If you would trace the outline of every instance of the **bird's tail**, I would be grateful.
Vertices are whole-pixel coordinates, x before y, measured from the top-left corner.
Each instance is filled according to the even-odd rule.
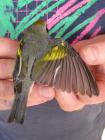
[[[23,96],[22,94],[17,94],[19,95],[16,95],[13,105],[11,112],[8,119],[8,123],[9,121],[10,123],[14,121],[17,123],[18,123],[22,124],[24,121],[26,106],[27,102],[28,94]]]

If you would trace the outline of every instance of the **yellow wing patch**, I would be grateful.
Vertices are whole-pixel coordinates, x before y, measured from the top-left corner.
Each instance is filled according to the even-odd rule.
[[[17,56],[22,56],[22,52],[19,46],[18,50],[17,54],[19,55]]]
[[[66,51],[68,50],[64,47],[60,47],[56,46],[52,48],[51,51],[44,55],[43,60],[46,61],[51,61],[63,58],[67,55]]]
[[[20,46],[19,46],[17,54],[19,55],[17,56],[22,56],[22,52],[21,49],[23,45],[22,39],[20,42]]]

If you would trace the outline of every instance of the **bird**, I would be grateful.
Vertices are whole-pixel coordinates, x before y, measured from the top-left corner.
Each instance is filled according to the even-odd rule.
[[[14,95],[15,95],[13,105],[10,113],[8,118],[8,122],[10,123],[14,122],[19,124],[23,124],[25,119],[27,102],[29,93],[31,88],[33,84],[36,84],[48,86],[62,91],[66,91],[69,95],[72,91],[75,95],[86,95],[90,97],[99,95],[99,90],[96,81],[89,68],[86,64],[82,59],[79,54],[73,47],[68,44],[70,43],[66,41],[61,38],[55,38],[51,36],[48,34],[47,25],[45,21],[41,19],[40,19],[25,30],[18,49],[17,54],[15,65],[13,73]]]

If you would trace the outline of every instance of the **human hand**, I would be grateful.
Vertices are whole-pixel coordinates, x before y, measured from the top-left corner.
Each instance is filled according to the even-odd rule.
[[[105,94],[104,96],[105,89],[104,84],[105,86],[105,79],[104,81],[105,73],[105,40],[104,42],[105,35],[101,35],[93,39],[81,41],[74,46],[81,56],[86,63],[91,66],[92,71],[95,78],[99,87],[100,93],[101,94],[97,97],[93,96],[95,97],[89,98],[86,94],[85,96],[79,95],[78,97],[74,95],[76,94],[70,93],[69,95],[66,91],[65,93],[58,90],[53,90],[52,88],[46,87],[42,87],[34,86],[34,87],[28,101],[28,105],[36,105],[42,103],[43,103],[54,98],[55,97],[57,101],[61,108],[65,111],[72,111],[77,110],[82,108],[86,105],[89,104],[93,104],[100,103],[104,101],[105,101]],[[0,58],[8,58],[6,61],[10,59],[11,63],[11,65],[9,65],[11,71],[9,73],[9,68],[7,67],[8,68],[8,72],[2,69],[1,68],[0,77],[1,75],[0,79],[6,79],[4,80],[0,80],[1,81],[0,91],[3,91],[1,93],[6,93],[4,94],[3,94],[1,100],[4,99],[9,100],[11,101],[13,97],[13,84],[12,82],[7,80],[7,79],[12,77],[13,66],[14,64],[14,60],[16,56],[17,46],[18,48],[18,43],[8,40],[10,42],[6,43],[8,41],[6,40],[4,44],[4,47],[2,43],[0,45],[3,50],[0,54]],[[90,52],[86,54],[86,57],[84,54],[84,50],[86,53],[86,48],[92,48],[96,49],[96,52],[98,49],[98,57],[96,57],[96,60],[93,60],[91,55]],[[9,66],[6,64],[8,63],[4,63],[5,61],[1,59],[0,62],[4,62],[2,63],[0,63],[1,67],[5,69],[5,65]],[[10,45],[8,47],[8,44],[12,44]],[[4,76],[2,75],[4,71]],[[8,109],[8,105],[7,103],[7,107]],[[5,47],[6,45],[7,49]],[[7,93],[8,90],[8,95]],[[5,94],[5,99],[4,97]],[[12,57],[12,61],[11,60]]]
[[[12,79],[12,75],[15,63],[16,54],[19,43],[16,41],[11,40],[7,38],[0,38],[0,110],[10,109],[11,108],[14,97],[13,83]],[[28,100],[28,106],[36,105],[39,104],[43,103],[54,98],[54,93],[52,88],[48,87],[46,92],[46,88],[40,87],[36,85],[34,85],[32,92],[29,97]],[[40,95],[42,94],[41,90],[42,91],[44,96]]]
[[[93,74],[95,78],[99,89],[100,95],[98,97],[94,96],[91,98],[86,95],[84,96],[80,94],[77,97],[75,94],[71,93],[69,94],[65,92],[65,93],[56,90],[56,94],[55,97],[57,100],[61,108],[66,111],[73,111],[78,110],[82,108],[86,105],[95,104],[100,103],[105,101],[105,35],[101,35],[92,39],[86,40],[81,41],[75,45],[74,46],[74,47],[78,52],[87,65],[89,65]]]

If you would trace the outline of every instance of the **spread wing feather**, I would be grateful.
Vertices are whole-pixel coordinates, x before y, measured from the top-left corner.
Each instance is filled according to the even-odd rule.
[[[52,55],[50,50],[49,54],[50,52],[48,59],[46,60],[43,59],[43,57],[39,59],[34,62],[31,75],[31,79],[36,83],[44,85],[46,85],[60,89],[63,91],[67,91],[69,94],[72,90],[74,93],[78,93],[83,95],[86,94],[90,97],[94,94],[94,95],[98,95],[98,89],[95,81],[89,69],[80,57],[78,53],[72,48],[71,47],[66,49],[65,48],[65,53],[61,51],[57,51],[57,53],[55,53],[53,57],[58,58],[58,59],[53,60],[50,58]],[[59,47],[58,49],[60,49]]]

